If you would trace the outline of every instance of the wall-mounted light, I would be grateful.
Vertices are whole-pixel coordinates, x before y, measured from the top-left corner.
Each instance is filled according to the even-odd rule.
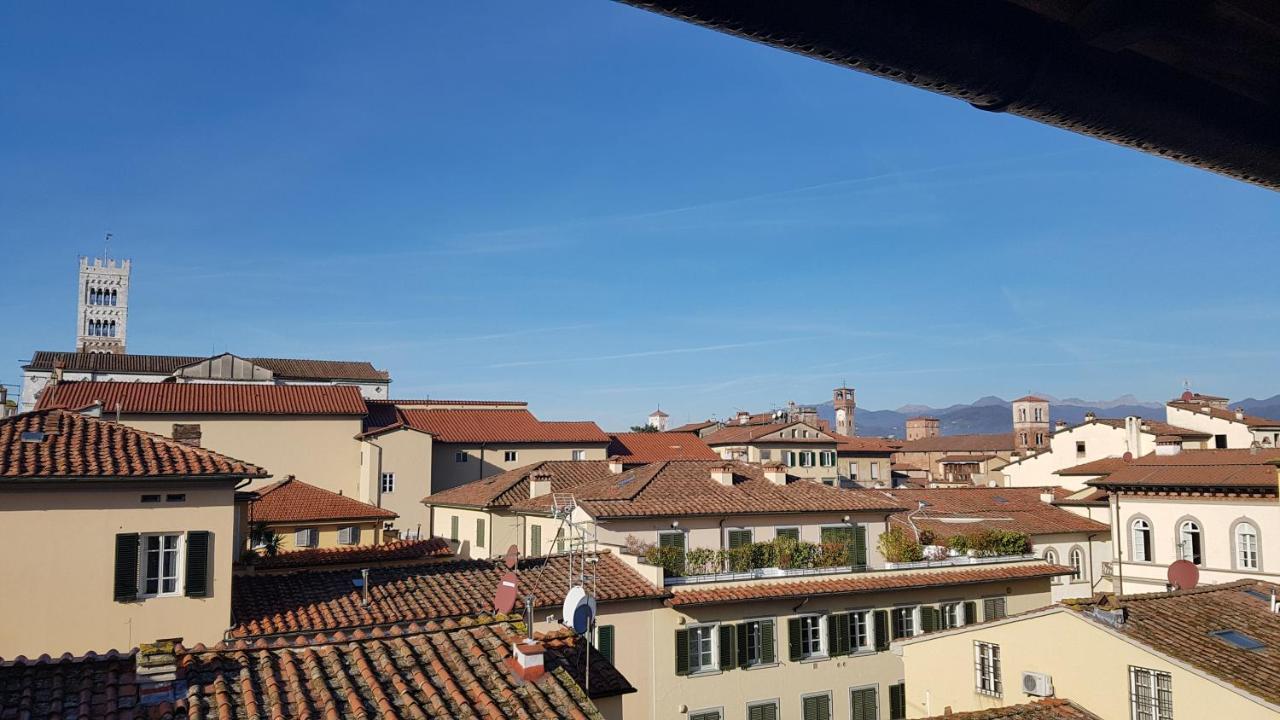
[[[849,523],[851,519],[849,515],[846,515],[842,517],[844,523]]]
[[[680,524],[678,520],[676,520],[671,522],[671,527],[674,528],[678,528]]]

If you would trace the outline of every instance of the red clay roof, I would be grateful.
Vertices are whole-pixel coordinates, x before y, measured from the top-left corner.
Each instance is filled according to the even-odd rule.
[[[1048,400],[1037,396],[1031,395],[1027,395],[1014,400],[1011,402],[1036,402],[1045,403],[1049,402]]]
[[[881,495],[859,490],[846,490],[788,476],[787,484],[778,485],[768,480],[762,467],[754,464],[720,460],[716,461],[675,461],[645,465],[580,485],[573,489],[576,503],[598,518],[641,517],[674,517],[708,515],[781,514],[816,512],[886,512],[902,507]],[[550,508],[551,497],[546,495],[512,504],[515,511],[544,512]],[[733,487],[722,485],[711,477],[711,469],[725,466],[732,469]]]
[[[0,665],[0,717],[64,717],[133,719],[160,718],[203,720],[242,718],[464,718],[597,719],[602,716],[572,675],[579,667],[580,642],[557,638],[549,642],[543,659],[547,672],[532,682],[518,679],[507,665],[513,642],[524,635],[524,626],[515,615],[495,618],[470,619],[301,638],[292,643],[232,642],[215,647],[176,648],[176,675],[181,687],[177,700],[146,707],[140,703],[133,654],[16,662]],[[631,686],[611,664],[592,660],[592,696],[614,695]]]
[[[719,459],[719,455],[706,444],[703,440],[693,433],[680,433],[631,432],[611,434],[606,454],[610,457],[618,456],[625,464],[639,464],[672,460],[712,460]]]
[[[493,593],[507,568],[500,560],[460,560],[417,565],[371,568],[369,575],[369,603],[362,603],[361,592],[351,581],[361,576],[357,570],[311,571],[287,574],[238,575],[232,589],[233,637],[305,633],[467,616],[493,612]],[[561,607],[570,570],[567,554],[546,557],[521,559],[518,568],[521,595],[534,594],[536,609]],[[668,594],[647,581],[610,552],[600,552],[593,568],[598,576],[597,602],[665,598]]]
[[[1179,427],[1164,422],[1142,418],[1139,423],[1143,432],[1160,436],[1173,436],[1183,438],[1192,438],[1199,439],[1211,437],[1210,433]],[[1105,425],[1119,429],[1125,429],[1125,420],[1117,418],[1095,418],[1092,422]]]
[[[66,371],[79,372],[108,372],[140,374],[170,375],[178,369],[208,359],[208,356],[181,356],[37,351],[24,369],[51,371],[56,361],[61,360]],[[271,371],[277,378],[303,380],[346,380],[384,382],[389,380],[388,372],[374,368],[370,362],[269,358],[242,358]]]
[[[903,441],[899,451],[904,453],[913,452],[981,452],[1012,451],[1016,446],[1013,433],[991,434],[944,435]]]
[[[681,433],[685,432],[692,433],[696,433],[704,429],[717,425],[717,421],[707,420],[706,421],[694,422],[684,424],[666,431],[672,433]]]
[[[1149,454],[1118,465],[1105,475],[1088,481],[1089,485],[1097,487],[1178,487],[1207,488],[1212,487],[1277,489],[1278,481],[1276,462],[1280,461],[1280,449],[1264,449],[1186,450],[1173,455]]]
[[[112,422],[56,409],[19,414],[0,421],[0,481],[26,479],[134,478],[268,477],[268,473],[260,467],[205,449],[194,447],[157,435]]]
[[[766,436],[804,423],[794,422],[782,422],[780,423],[736,425],[729,424],[706,436],[703,440],[709,445],[742,444],[755,442]],[[770,441],[790,443],[822,443],[829,444],[834,442],[834,437],[825,433],[817,428],[804,424],[806,428],[815,433],[815,437],[805,438],[780,437]]]
[[[1067,607],[1089,618],[1088,611],[1100,606],[1107,610],[1124,609],[1125,621],[1117,629],[1119,633],[1157,651],[1168,655],[1273,703],[1280,703],[1280,619],[1269,609],[1271,593],[1280,594],[1280,586],[1260,581],[1241,580],[1187,590],[1127,596],[1104,596],[1101,603],[1090,600],[1068,602]],[[1264,647],[1256,650],[1241,649],[1215,637],[1212,632],[1234,630],[1263,643]]]
[[[845,453],[868,453],[889,454],[901,448],[902,441],[882,438],[847,436],[832,432],[828,432],[832,437],[836,439],[838,452]]]
[[[310,548],[281,552],[273,556],[258,556],[243,569],[264,570],[279,570],[354,565],[368,567],[378,564],[452,557],[453,553],[447,540],[437,537],[418,540],[398,540],[379,545],[359,545],[322,548]]]
[[[1041,501],[1041,492],[1051,492],[1056,500],[1069,494],[1061,488],[1025,488],[999,487],[992,488],[885,489],[880,492],[914,511],[912,521],[919,530],[928,530],[941,539],[988,530],[1003,530],[1036,535],[1067,533],[1105,533],[1110,530],[1108,525]],[[897,527],[910,528],[904,513],[897,513],[890,519]],[[922,509],[916,510],[920,501],[928,504]]]
[[[250,521],[272,524],[306,522],[327,522],[343,520],[363,520],[367,521],[388,520],[399,517],[395,513],[298,480],[291,476],[258,491],[258,498],[249,504]]]
[[[801,598],[814,596],[871,593],[929,587],[950,586],[1023,579],[1045,578],[1072,573],[1071,568],[1040,562],[1024,563],[977,566],[966,568],[914,572],[906,571],[894,571],[879,575],[856,574],[831,576],[821,579],[768,582],[759,581],[741,585],[676,590],[666,604],[673,607],[720,604],[772,599]]]
[[[55,407],[82,409],[102,400],[105,414],[114,412],[118,404],[123,414],[239,414],[262,415],[365,415],[366,407],[358,388],[351,386],[325,385],[262,385],[218,383],[98,382],[64,382],[46,389],[40,398],[36,409]]]
[[[923,720],[1102,720],[1100,717],[1078,706],[1066,699],[1058,698],[1048,698],[1029,703],[967,712],[949,713],[929,717]]]
[[[586,482],[611,475],[608,461],[546,461],[521,467],[493,476],[471,482],[430,495],[422,500],[423,504],[465,507],[488,508],[505,508],[512,504],[529,498],[529,476],[535,473],[545,473],[550,475],[551,493],[566,492]]]
[[[1242,418],[1237,419],[1235,410],[1219,408],[1196,403],[1172,402],[1168,405],[1189,412],[1206,414],[1217,419],[1228,420],[1234,422],[1240,422],[1249,427],[1265,427],[1269,428],[1280,427],[1280,420],[1251,415],[1242,413]]]
[[[1108,457],[1057,470],[1055,474],[1066,476],[1094,476],[1107,474],[1125,465],[1129,462],[1120,457]]]
[[[392,399],[383,401],[379,400],[371,402],[385,402],[404,407],[423,406],[494,406],[527,407],[528,403],[524,401],[494,400],[467,400],[445,399]]]
[[[478,409],[460,408],[431,410],[401,409],[400,413],[407,427],[431,434],[436,441],[450,443],[504,442],[509,443],[609,443],[609,437],[592,421],[540,421],[525,409]]]

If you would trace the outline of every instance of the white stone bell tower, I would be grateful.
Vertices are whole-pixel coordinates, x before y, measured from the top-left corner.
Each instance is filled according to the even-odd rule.
[[[105,258],[95,258],[81,257],[79,263],[77,330],[77,352],[124,354],[126,350],[128,302],[130,279],[130,261]]]

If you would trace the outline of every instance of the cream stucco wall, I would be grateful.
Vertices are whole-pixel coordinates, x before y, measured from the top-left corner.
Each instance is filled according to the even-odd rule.
[[[841,453],[838,459],[838,468],[842,481],[849,483],[856,483],[856,487],[890,487],[892,482],[890,454],[879,456],[856,455]]]
[[[4,590],[0,594],[0,657],[76,654],[113,649],[125,650],[161,638],[182,637],[187,645],[219,642],[231,621],[231,567],[235,558],[233,484],[229,481],[31,485],[0,487],[0,538],[7,549],[3,563]],[[211,531],[208,598],[163,597],[120,603],[113,600],[116,533]],[[141,504],[141,494],[186,494],[185,502]]]
[[[1207,413],[1166,405],[1166,415],[1168,424],[1217,435],[1226,435],[1227,448],[1248,448],[1256,438],[1260,443],[1263,439],[1270,439],[1273,447],[1278,439],[1274,430],[1259,430],[1255,432],[1243,423],[1214,417]],[[1207,447],[1216,447],[1211,439]]]
[[[360,540],[358,545],[376,545],[382,543],[382,522],[343,522],[339,523],[307,523],[274,525],[268,526],[282,537],[280,549],[286,551],[300,549],[296,544],[296,532],[303,528],[313,528],[317,530],[317,544],[310,547],[323,548],[340,547],[344,545],[339,542],[339,535],[342,528],[353,525],[360,527]]]
[[[1033,552],[1043,558],[1049,559],[1050,550],[1053,555],[1053,561],[1061,565],[1071,567],[1071,551],[1078,549],[1081,555],[1082,567],[1081,577],[1077,579],[1071,576],[1062,576],[1052,579],[1052,598],[1055,602],[1068,598],[1087,598],[1098,592],[1106,592],[1111,590],[1110,580],[1103,575],[1103,564],[1111,561],[1111,536],[1106,531],[1094,534],[1082,533],[1047,534],[1033,536]]]
[[[817,442],[813,441],[789,442],[785,440],[767,438],[747,444],[725,444],[715,445],[711,448],[724,459],[755,463],[786,463],[786,453],[790,452],[795,453],[794,462],[787,465],[787,473],[796,477],[813,480],[835,482],[840,476],[840,463],[837,457],[835,465],[821,466],[821,456],[823,452],[835,452],[836,446],[835,442]],[[805,467],[800,464],[799,452],[814,452],[814,465]]]
[[[429,533],[430,517],[421,500],[431,493],[433,440],[430,435],[412,430],[398,430],[370,437],[361,441],[360,491],[359,497],[364,501],[390,510],[400,515],[393,523],[393,527],[404,531],[410,535],[420,532],[424,535]],[[381,492],[381,475],[384,471],[395,475],[394,491],[387,493]]]
[[[511,545],[517,545],[522,555],[527,555],[525,541],[521,539],[522,523],[520,518],[504,511],[492,511],[469,508],[457,508],[445,506],[433,506],[429,508],[431,514],[430,525],[432,535],[451,539],[452,517],[458,517],[459,537],[451,543],[457,556],[467,558],[489,558],[503,556]],[[477,543],[477,520],[485,520],[484,540],[482,544]]]
[[[202,434],[202,447],[263,467],[272,475],[272,479],[256,481],[249,489],[257,489],[291,475],[304,482],[333,491],[359,497],[360,467],[360,443],[353,437],[361,431],[361,419],[357,416],[174,415],[125,415],[120,420],[126,425],[171,438],[174,424],[200,424]]]
[[[1071,611],[1061,610],[1047,614],[1030,616],[993,625],[981,625],[942,634],[928,640],[895,645],[904,663],[909,719],[940,714],[948,707],[958,712],[1018,704],[1034,699],[1021,692],[1021,673],[1027,671],[1050,673],[1056,696],[1069,699],[1102,718],[1122,720],[1130,717],[1129,667],[1133,666],[1171,673],[1174,718],[1231,718],[1235,720],[1259,720],[1277,717],[1277,712],[1158,656],[1088,620],[1075,616]],[[999,646],[1002,671],[1003,697],[993,697],[975,691],[974,641],[995,643]]]
[[[436,441],[433,448],[431,473],[432,493],[438,492],[533,463],[545,461],[573,461],[573,451],[582,450],[585,460],[606,460],[606,444],[560,443],[488,444],[484,446],[455,444]],[[509,450],[516,453],[515,459],[507,461],[505,455]],[[468,459],[464,462],[457,462],[457,453],[464,453]]]

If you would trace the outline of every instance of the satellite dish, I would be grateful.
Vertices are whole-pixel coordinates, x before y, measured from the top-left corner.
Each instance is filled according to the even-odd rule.
[[[562,622],[579,634],[584,634],[591,628],[596,612],[596,601],[580,586],[574,586],[567,595],[564,601],[562,609]]]
[[[518,562],[519,552],[517,545],[512,544],[507,551],[504,558],[504,565],[510,570],[515,570]]]
[[[510,613],[514,606],[517,598],[518,577],[513,573],[507,572],[501,579],[494,596],[494,604],[496,611],[505,614]]]
[[[1167,573],[1168,583],[1176,589],[1185,590],[1195,588],[1198,581],[1199,571],[1195,564],[1184,559],[1176,561],[1169,566]]]
[[[1122,460],[1126,462],[1132,461],[1134,456],[1132,452],[1126,451],[1122,456]]]

